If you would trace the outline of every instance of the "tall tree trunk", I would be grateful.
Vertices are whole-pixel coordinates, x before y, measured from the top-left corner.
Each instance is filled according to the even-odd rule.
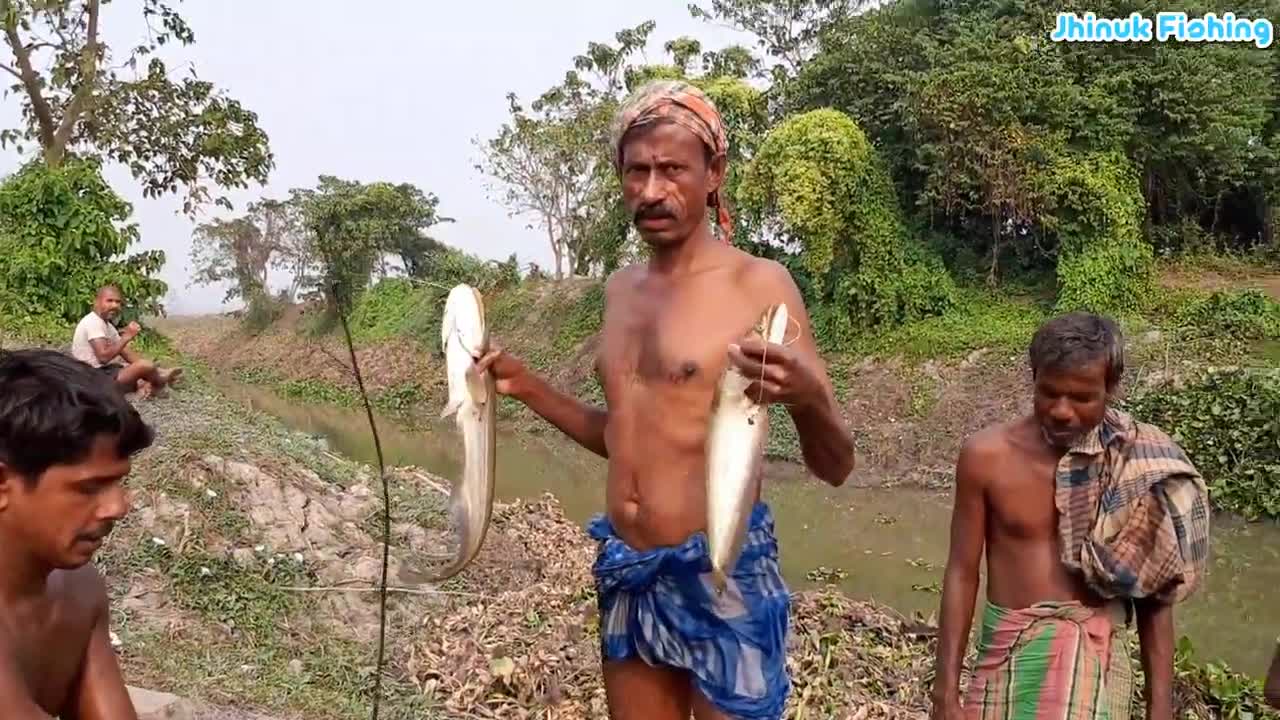
[[[93,92],[97,77],[97,59],[100,0],[88,0],[86,9],[88,14],[86,41],[80,56],[81,81],[64,111],[60,122],[55,121],[51,107],[41,91],[41,82],[32,64],[29,47],[24,44],[18,32],[17,24],[5,24],[4,29],[6,38],[15,57],[19,70],[18,75],[31,103],[37,121],[38,133],[46,164],[52,169],[60,166],[76,124]]]
[[[1261,216],[1262,220],[1261,237],[1262,244],[1266,247],[1273,247],[1277,240],[1275,229],[1276,220],[1275,205],[1271,198],[1264,194],[1261,201],[1261,205],[1262,211]]]
[[[547,229],[549,242],[552,250],[555,263],[555,277],[557,281],[563,279],[562,260],[562,251],[556,240],[552,223],[548,220]]]
[[[991,287],[996,287],[998,283],[998,261],[1000,249],[1000,238],[1002,230],[1003,214],[1001,206],[996,206],[993,218],[992,226],[993,230],[992,235],[992,256],[987,283]]]

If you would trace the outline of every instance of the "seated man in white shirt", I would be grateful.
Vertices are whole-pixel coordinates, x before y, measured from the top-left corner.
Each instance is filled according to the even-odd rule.
[[[162,370],[151,361],[144,358],[127,346],[142,329],[136,322],[132,322],[121,332],[110,322],[119,316],[123,303],[121,291],[111,284],[98,289],[92,311],[82,318],[75,329],[71,345],[71,353],[74,358],[100,370],[112,378],[125,393],[140,390],[160,391],[173,382],[181,373],[181,369]]]

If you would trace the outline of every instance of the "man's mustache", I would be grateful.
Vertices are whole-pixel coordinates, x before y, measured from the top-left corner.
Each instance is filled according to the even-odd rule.
[[[662,219],[675,219],[675,214],[664,205],[653,205],[639,208],[634,214],[635,223],[643,220]]]
[[[93,542],[104,539],[112,532],[115,523],[108,523],[95,531],[78,534],[77,539],[90,542]]]

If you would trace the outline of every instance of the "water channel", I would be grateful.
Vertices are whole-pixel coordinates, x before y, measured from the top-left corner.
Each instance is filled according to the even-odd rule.
[[[852,596],[884,603],[906,614],[921,612],[926,618],[936,613],[948,543],[950,500],[947,494],[907,488],[831,488],[796,469],[774,469],[768,477],[765,492],[776,518],[784,575],[795,590],[830,582]],[[1246,523],[1227,516],[1214,519],[1212,566],[1205,586],[1175,613],[1176,632],[1190,636],[1201,660],[1220,659],[1257,678],[1264,674],[1280,630],[1280,523]],[[496,482],[499,499],[534,498],[553,491],[570,519],[581,524],[604,507],[604,461],[564,440],[503,435],[499,438]],[[277,418],[294,429],[323,437],[334,451],[363,462],[377,463],[364,411],[294,402],[263,388],[222,380],[217,383],[229,396]],[[410,431],[383,417],[378,424],[385,460],[392,465],[413,464],[448,478],[458,477],[461,460],[460,439],[450,423],[435,431]]]

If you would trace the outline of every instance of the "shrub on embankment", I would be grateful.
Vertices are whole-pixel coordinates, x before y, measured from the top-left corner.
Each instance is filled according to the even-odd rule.
[[[47,325],[46,317],[75,322],[87,312],[99,285],[114,282],[128,300],[130,314],[155,312],[168,286],[154,276],[165,263],[163,251],[151,250],[125,256],[139,237],[137,225],[127,222],[133,209],[103,179],[99,162],[87,159],[74,159],[53,170],[39,160],[27,164],[0,185],[0,303],[7,315],[26,325]]]
[[[1263,517],[1280,517],[1280,369],[1210,368],[1180,387],[1159,388],[1139,395],[1130,405],[1133,414],[1161,427],[1180,443],[1207,481],[1215,507],[1237,513],[1251,520]]]

